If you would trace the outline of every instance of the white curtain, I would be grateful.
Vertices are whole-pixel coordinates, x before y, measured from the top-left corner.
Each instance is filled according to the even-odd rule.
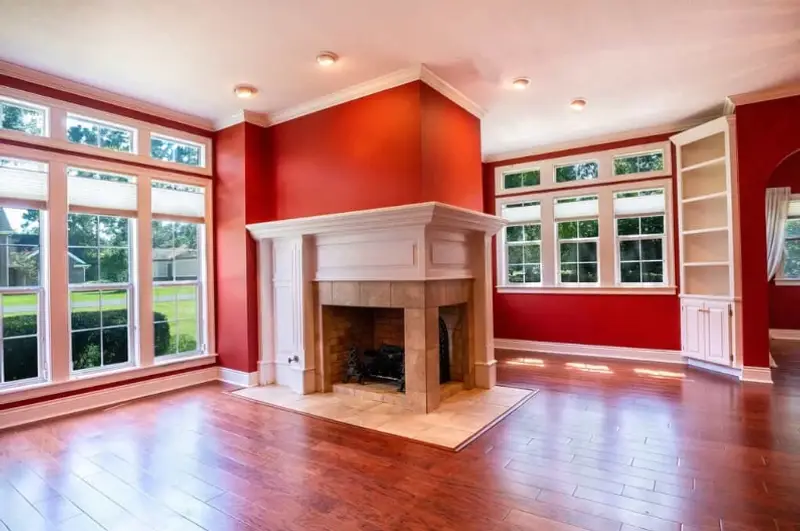
[[[785,228],[791,196],[791,189],[787,187],[783,188],[768,188],[766,194],[767,251],[767,265],[768,281],[774,278],[780,267],[784,255],[785,233]]]

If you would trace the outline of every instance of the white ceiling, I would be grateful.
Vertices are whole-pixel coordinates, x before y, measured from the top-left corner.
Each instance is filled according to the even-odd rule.
[[[258,86],[260,94],[246,105],[247,110],[276,112],[421,62],[488,111],[482,121],[485,156],[682,121],[718,111],[725,96],[800,80],[800,0],[169,0],[0,0],[0,58],[8,61],[213,120],[223,120],[240,111],[243,102],[232,95],[232,86],[243,81]],[[313,59],[320,50],[334,50],[342,59],[333,69],[321,69]],[[515,76],[529,76],[533,82],[527,91],[516,91],[508,87]],[[567,103],[575,96],[587,97],[589,104],[581,114],[570,110]]]

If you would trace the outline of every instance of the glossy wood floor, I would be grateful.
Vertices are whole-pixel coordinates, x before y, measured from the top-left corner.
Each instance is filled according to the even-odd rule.
[[[598,531],[669,530],[798,530],[800,509],[800,385],[785,377],[775,386],[739,383],[679,367],[506,353],[498,374],[503,384],[542,389],[538,395],[458,455],[388,436],[308,418],[228,396],[223,385],[211,384],[98,412],[0,434],[0,530],[24,531],[51,530],[87,531],[100,530],[444,530],[485,531],[589,529]],[[789,346],[781,354],[791,358]]]

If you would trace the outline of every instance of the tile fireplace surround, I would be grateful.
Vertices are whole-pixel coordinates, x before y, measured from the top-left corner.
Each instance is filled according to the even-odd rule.
[[[491,238],[505,223],[498,217],[433,202],[256,224],[247,227],[259,245],[259,295],[261,358],[259,362],[259,384],[280,384],[299,394],[328,393],[343,379],[348,345],[359,343],[365,348],[376,348],[386,341],[404,347],[405,391],[392,398],[392,403],[416,413],[429,413],[437,409],[442,399],[440,381],[439,321],[441,315],[450,332],[452,379],[460,381],[465,389],[494,387],[496,370],[492,343]]]

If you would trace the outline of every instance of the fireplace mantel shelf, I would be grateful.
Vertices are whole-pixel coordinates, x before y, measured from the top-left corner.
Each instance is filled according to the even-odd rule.
[[[466,230],[494,234],[506,225],[506,221],[499,217],[438,202],[426,202],[408,205],[357,211],[251,224],[246,227],[253,237],[258,240],[286,237],[359,231],[368,231],[378,228],[420,226],[433,226],[445,229]]]

